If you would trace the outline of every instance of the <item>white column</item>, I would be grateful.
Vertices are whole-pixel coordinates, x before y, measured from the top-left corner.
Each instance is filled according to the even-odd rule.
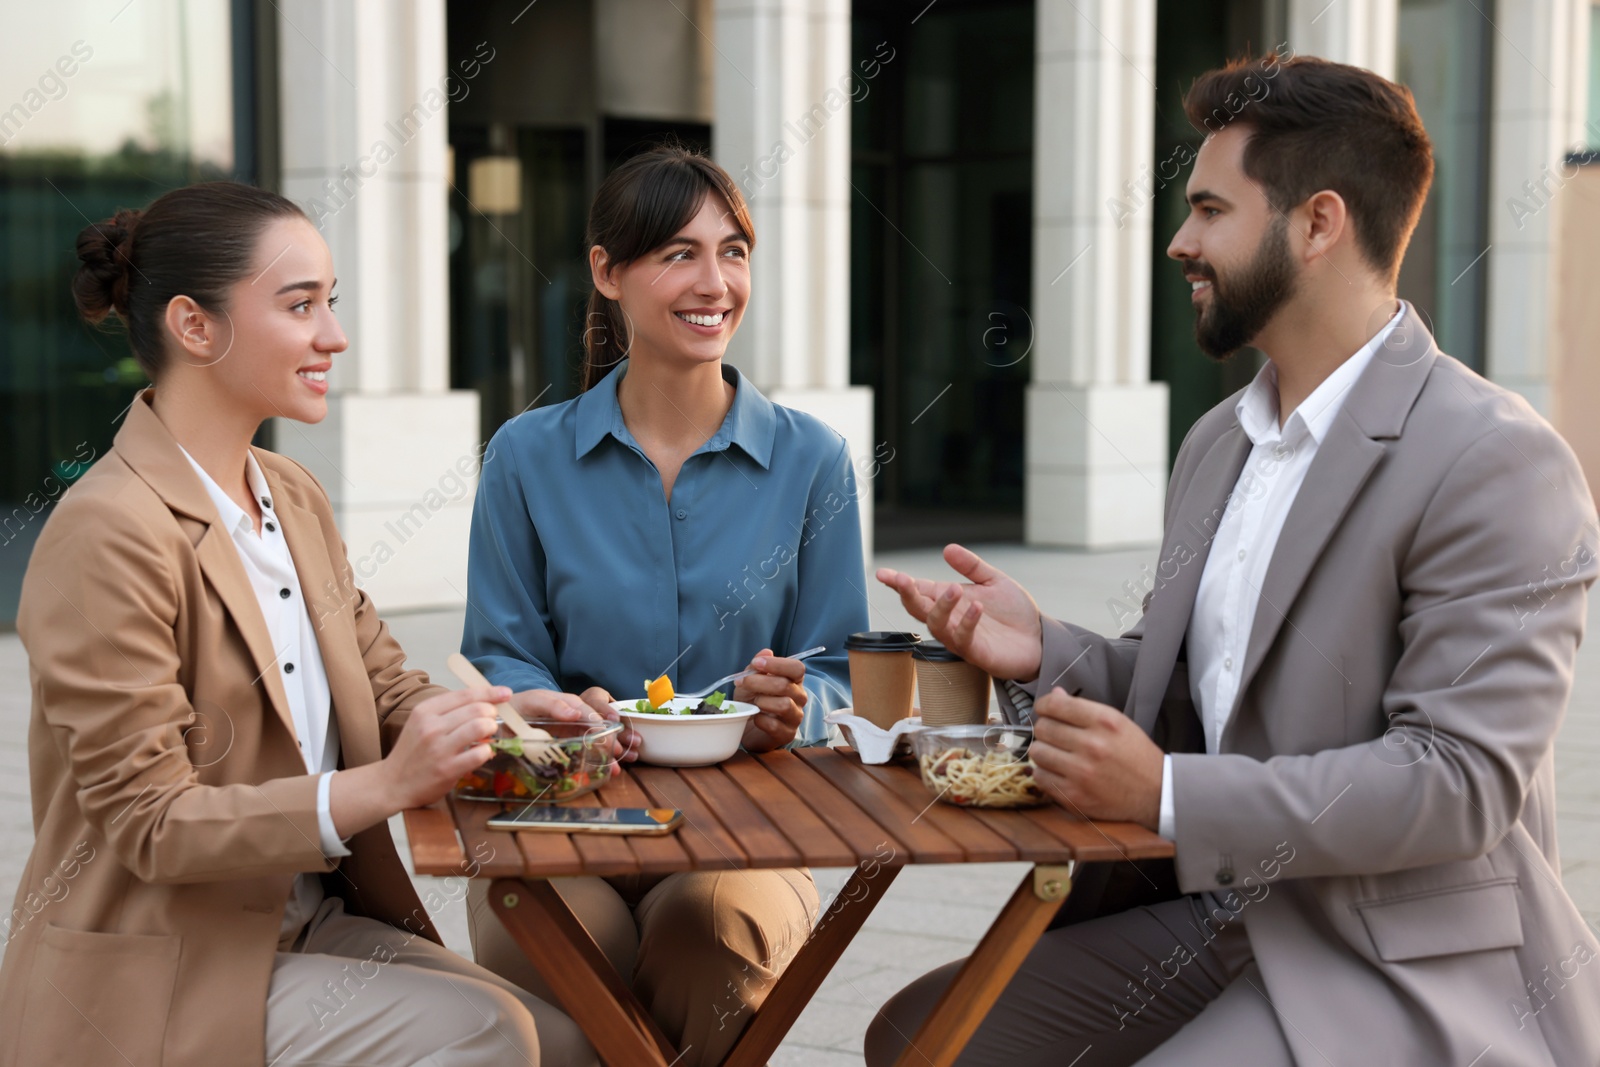
[[[1167,452],[1167,389],[1149,380],[1151,213],[1128,214],[1115,206],[1152,173],[1156,0],[1039,0],[1037,11],[1034,194],[1033,312],[1035,340],[1026,419],[1025,531],[1029,544],[1101,547],[1157,542],[1161,535]]]
[[[1556,309],[1559,202],[1574,173],[1563,164],[1569,150],[1584,147],[1589,0],[1501,0],[1495,8],[1490,207],[1486,363],[1487,377],[1524,395],[1541,413],[1550,416],[1555,378],[1552,354]]]
[[[819,416],[847,439],[856,460],[865,544],[870,558],[872,509],[873,407],[872,389],[849,385],[849,330],[850,88],[862,57],[851,56],[849,0],[715,0],[714,157],[734,176],[750,206],[758,242],[752,259],[753,297],[727,357],[774,401]]]
[[[1292,54],[1313,56],[1365,68],[1391,79],[1395,76],[1399,0],[1289,0],[1287,46]],[[1493,5],[1484,0],[1484,6],[1492,10]],[[1275,47],[1279,42],[1269,42],[1266,47]]]
[[[445,57],[445,0],[278,0],[283,190],[309,213],[331,246],[341,298],[338,312],[351,343],[330,372],[329,417],[316,427],[276,419],[275,445],[314,472],[328,490],[359,581],[383,608],[457,604],[464,598],[467,535],[480,448],[477,394],[449,389],[447,194],[447,105],[461,61],[481,62],[482,56]]]

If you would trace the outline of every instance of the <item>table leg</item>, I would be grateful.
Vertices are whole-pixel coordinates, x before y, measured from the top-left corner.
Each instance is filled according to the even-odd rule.
[[[560,1000],[562,1009],[577,1023],[606,1064],[617,1067],[667,1067],[679,1054],[555,889],[545,880],[500,878],[491,883],[489,899],[496,914]]]
[[[871,863],[871,874],[860,865],[824,912],[809,937],[781,973],[722,1067],[759,1067],[765,1065],[901,869]]]
[[[1037,864],[1026,876],[897,1060],[896,1067],[951,1067],[1050,922],[1070,892],[1070,868]]]

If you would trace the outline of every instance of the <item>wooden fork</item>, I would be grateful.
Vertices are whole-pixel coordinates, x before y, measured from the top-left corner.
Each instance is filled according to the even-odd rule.
[[[547,766],[560,762],[560,753],[550,732],[529,725],[508,701],[497,706],[499,715],[507,723],[513,734],[524,742],[523,756],[536,764]],[[447,664],[452,672],[466,686],[476,688],[491,688],[492,684],[487,679],[465,656],[458,652],[448,656]]]

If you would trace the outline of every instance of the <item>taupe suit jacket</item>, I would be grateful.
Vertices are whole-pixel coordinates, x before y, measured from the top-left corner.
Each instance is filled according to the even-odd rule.
[[[1561,886],[1556,853],[1552,748],[1569,696],[1588,588],[1597,575],[1596,514],[1578,464],[1563,440],[1522,400],[1442,354],[1409,305],[1396,332],[1354,385],[1311,466],[1281,532],[1262,588],[1236,703],[1215,756],[1205,754],[1183,663],[1185,636],[1212,537],[1251,447],[1229,399],[1200,419],[1181,446],[1170,481],[1160,559],[1143,619],[1121,639],[1046,620],[1041,679],[1118,706],[1173,752],[1177,886],[1227,895],[1241,910],[1266,989],[1298,1064],[1588,1066],[1600,1063],[1600,947]]]
[[[354,836],[349,857],[331,862],[319,849],[315,777],[306,773],[267,627],[234,545],[198,478],[148,403],[148,392],[132,405],[113,447],[63,499],[41,532],[25,578],[18,627],[30,659],[32,694],[29,752],[35,843],[13,908],[0,978],[0,1064],[39,1067],[44,1064],[263,1065],[267,993],[286,900],[296,874],[322,871],[327,892],[342,895],[348,909],[438,940],[382,823]],[[441,690],[404,665],[404,655],[353,580],[325,492],[311,475],[289,459],[256,449],[316,624],[346,768],[381,758],[380,728],[391,736],[416,702]]]

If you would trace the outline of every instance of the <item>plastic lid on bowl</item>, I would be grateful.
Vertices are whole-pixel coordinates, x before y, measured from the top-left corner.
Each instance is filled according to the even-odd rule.
[[[930,639],[925,639],[913,648],[913,658],[928,662],[965,662],[960,656],[950,650],[939,641]]]
[[[909,632],[879,631],[868,631],[851,634],[846,638],[845,647],[847,651],[899,652],[911,650],[923,640],[920,634]]]

